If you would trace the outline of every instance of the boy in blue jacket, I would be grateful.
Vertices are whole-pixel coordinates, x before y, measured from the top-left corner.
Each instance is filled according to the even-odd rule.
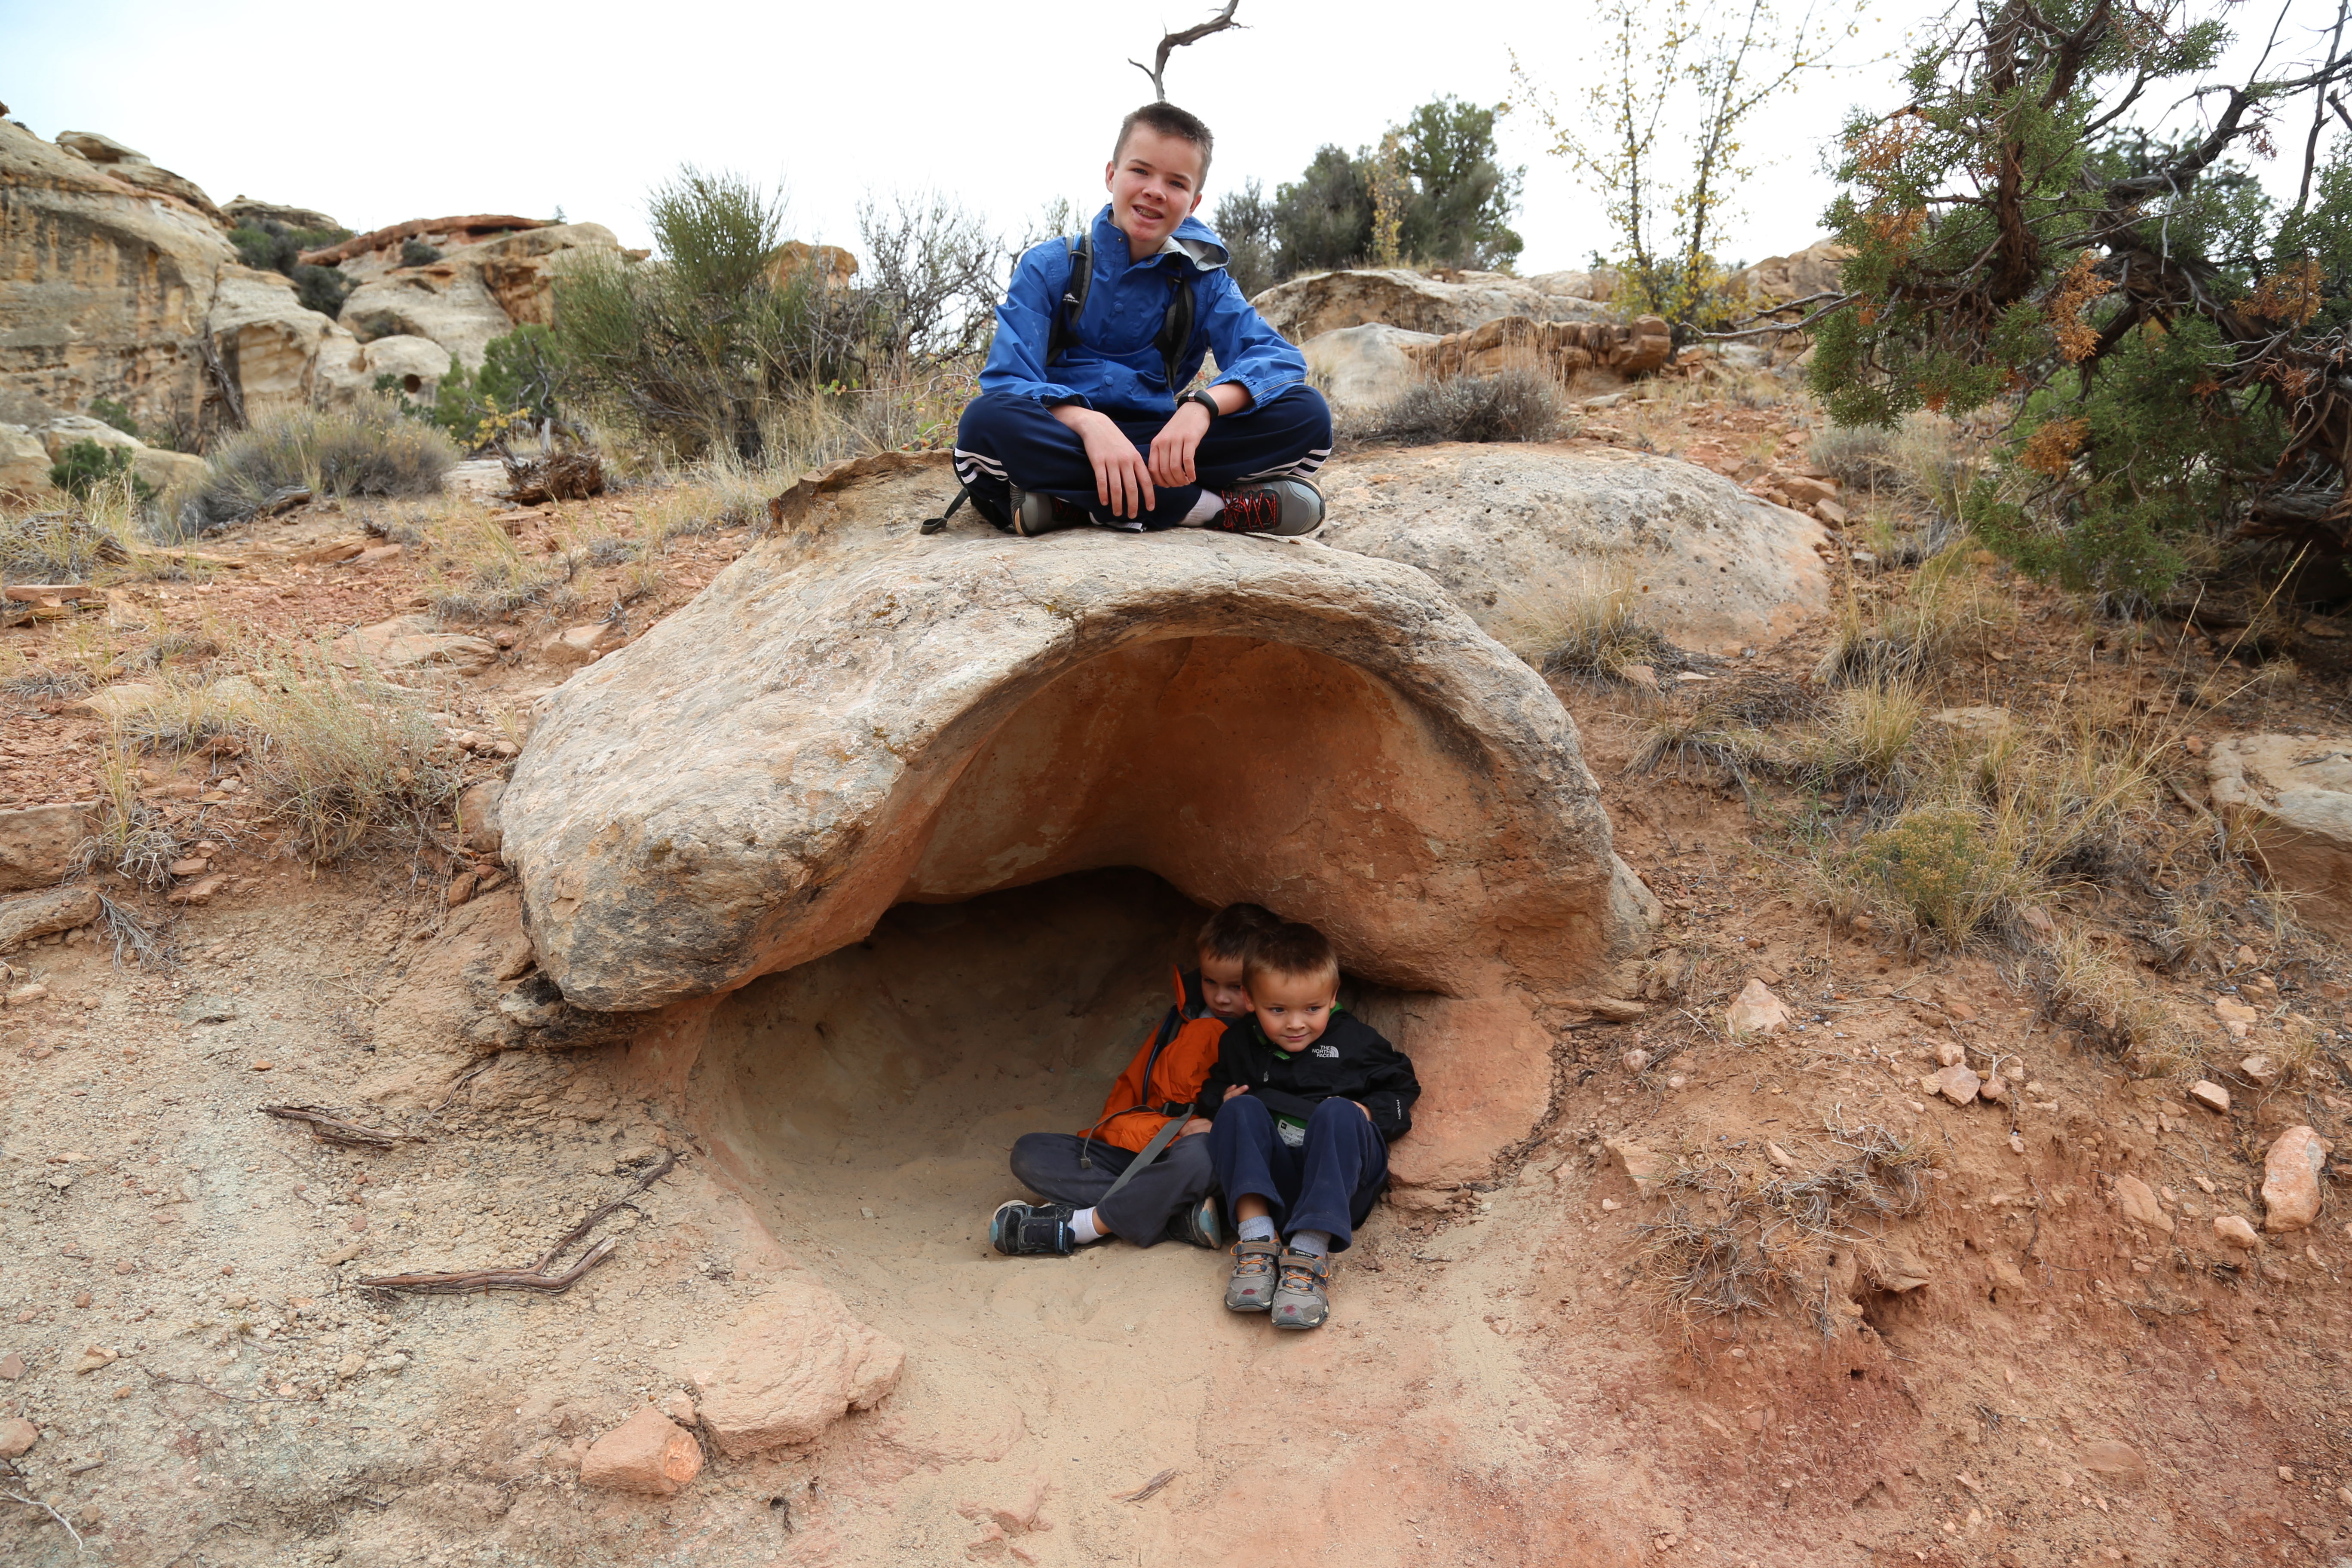
[[[1309,481],[1331,452],[1331,416],[1322,396],[1307,384],[1304,357],[1259,317],[1225,269],[1227,251],[1195,213],[1213,148],[1211,132],[1192,114],[1160,101],[1127,115],[1105,176],[1110,199],[1081,240],[1050,239],[1023,255],[1003,304],[980,395],[961,414],[954,458],[958,477],[982,513],[1026,536],[1090,523],[1135,531],[1195,526],[1229,531],[1294,536],[1311,533],[1323,522],[1323,498]],[[1183,394],[1213,351],[1218,378],[1205,389]]]

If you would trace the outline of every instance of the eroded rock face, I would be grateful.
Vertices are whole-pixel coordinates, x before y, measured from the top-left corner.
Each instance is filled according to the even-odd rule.
[[[1307,340],[1301,347],[1310,375],[1332,404],[1371,407],[1391,400],[1422,377],[1422,367],[1409,350],[1439,342],[1437,334],[1410,331],[1377,321],[1324,331]]]
[[[1405,353],[1429,376],[1490,375],[1507,368],[1538,367],[1564,381],[1601,372],[1603,379],[1647,374],[1664,365],[1673,354],[1672,334],[1663,318],[1643,315],[1629,321],[1537,320],[1516,315],[1487,321],[1471,329],[1405,347]]]
[[[1547,651],[1546,605],[1620,574],[1636,585],[1643,620],[1680,647],[1717,653],[1774,640],[1830,605],[1830,573],[1817,551],[1828,536],[1818,521],[1757,500],[1720,476],[1674,459],[1596,447],[1453,445],[1347,454],[1328,464],[1317,479],[1328,498],[1330,518],[1320,538],[1336,547],[1416,565],[1439,582],[1456,604],[1507,646],[1532,658]]]
[[[340,320],[363,341],[399,335],[425,339],[457,355],[467,369],[479,368],[487,343],[524,323],[551,324],[553,279],[563,268],[600,257],[617,260],[621,253],[616,236],[599,224],[539,226],[446,251],[440,260],[424,266],[394,268],[366,279],[346,298]],[[345,267],[362,276],[365,258],[354,257]]]
[[[195,347],[220,268],[236,259],[233,247],[204,214],[174,196],[128,183],[108,165],[93,163],[9,122],[0,121],[0,419],[37,426],[56,413],[79,412],[101,394],[123,401],[143,424],[194,413],[203,398],[201,360]]]
[[[1022,542],[976,522],[928,540],[915,531],[948,481],[942,466],[817,496],[799,533],[765,542],[644,638],[579,673],[551,700],[500,805],[504,853],[520,870],[541,966],[575,1005],[635,1011],[729,989],[857,940],[895,902],[952,900],[1097,866],[1138,865],[1206,904],[1270,897],[1325,926],[1350,972],[1382,984],[1460,997],[1562,994],[1637,947],[1654,902],[1617,858],[1571,721],[1547,687],[1412,568],[1323,547],[1181,532],[1142,539],[1085,531]]]
[[[2207,761],[2211,799],[2216,811],[2252,814],[2269,874],[2279,885],[2305,896],[2297,906],[2297,916],[2340,940],[2352,940],[2352,738],[2259,734],[2231,737],[2215,743]]]
[[[905,1360],[902,1347],[855,1319],[834,1292],[810,1281],[785,1277],[772,1279],[755,1313],[740,1324],[709,1331],[674,1358],[696,1389],[698,1414],[719,1451],[731,1458],[812,1441],[852,1409],[870,1409],[896,1388]]]
[[[1525,280],[1497,273],[1465,272],[1447,281],[1404,268],[1341,270],[1293,279],[1258,296],[1252,303],[1271,325],[1292,342],[1302,343],[1322,332],[1374,322],[1432,334],[1457,333],[1505,317],[1520,316],[1541,321],[1581,321],[1608,320],[1609,309],[1597,300],[1554,290],[1590,275],[1559,272]]]
[[[1759,305],[1788,302],[1817,294],[1839,290],[1843,263],[1854,254],[1850,247],[1825,238],[1802,250],[1788,256],[1768,258],[1732,275],[1727,288],[1735,293],[1744,289]]]
[[[333,319],[300,305],[293,280],[283,274],[231,264],[220,268],[217,289],[205,323],[224,367],[239,386],[247,416],[251,420],[278,410],[340,400],[329,395],[352,378],[333,374],[352,364],[360,354],[358,341]]]

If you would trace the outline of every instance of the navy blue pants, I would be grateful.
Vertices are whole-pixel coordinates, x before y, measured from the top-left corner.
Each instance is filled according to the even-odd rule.
[[[1198,484],[1155,488],[1155,506],[1134,519],[1113,518],[1098,499],[1094,471],[1079,437],[1035,399],[1011,394],[986,393],[968,405],[961,415],[953,458],[958,479],[990,519],[1010,521],[1010,488],[1045,493],[1076,503],[1109,527],[1161,530],[1178,525],[1205,488],[1223,489],[1284,477],[1309,479],[1328,458],[1332,446],[1331,415],[1321,395],[1301,383],[1265,403],[1213,420],[1194,452]],[[1150,446],[1171,415],[1106,410],[1148,461]]]
[[[1385,1140],[1354,1102],[1336,1098],[1320,1102],[1309,1117],[1303,1147],[1294,1148],[1281,1141],[1273,1114],[1263,1101],[1244,1093],[1223,1103],[1208,1135],[1210,1157],[1230,1215],[1245,1195],[1259,1195],[1269,1204],[1278,1233],[1286,1237],[1303,1229],[1328,1232],[1334,1253],[1348,1249],[1354,1231],[1368,1216],[1388,1176]]]
[[[1213,1179],[1205,1134],[1179,1137],[1115,1195],[1104,1196],[1113,1183],[1137,1159],[1137,1152],[1066,1133],[1030,1133],[1017,1138],[1011,1152],[1011,1173],[1033,1192],[1076,1209],[1097,1207],[1099,1221],[1113,1235],[1148,1248],[1164,1238],[1170,1218],[1195,1205],[1213,1189]]]

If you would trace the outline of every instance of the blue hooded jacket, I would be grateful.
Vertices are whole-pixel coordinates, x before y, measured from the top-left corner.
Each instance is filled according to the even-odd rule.
[[[1307,379],[1302,353],[1264,321],[1224,268],[1229,252],[1205,225],[1188,216],[1159,253],[1131,263],[1127,236],[1114,225],[1108,202],[1093,221],[1093,275],[1083,310],[1059,363],[1045,364],[1049,333],[1067,283],[1072,258],[1069,244],[1057,237],[1024,252],[997,312],[997,331],[979,384],[982,391],[1031,397],[1049,405],[1076,403],[1102,411],[1172,414],[1177,404],[1156,341],[1165,321],[1172,279],[1185,279],[1195,291],[1194,333],[1180,357],[1178,387],[1189,384],[1211,350],[1216,355],[1219,383],[1237,383],[1261,404]]]

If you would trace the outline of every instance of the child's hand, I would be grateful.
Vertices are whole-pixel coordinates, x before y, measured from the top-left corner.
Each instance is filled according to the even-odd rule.
[[[1183,403],[1150,443],[1150,468],[1152,478],[1161,486],[1175,487],[1197,482],[1194,460],[1197,446],[1210,426],[1208,415],[1196,402]]]
[[[1223,1097],[1225,1102],[1247,1091],[1245,1086],[1229,1086]]]
[[[1354,1103],[1368,1121],[1372,1120],[1371,1113],[1367,1106],[1359,1101],[1349,1101]]]
[[[1179,1139],[1201,1134],[1212,1131],[1213,1124],[1210,1121],[1198,1117],[1189,1119],[1178,1134]]]
[[[1113,420],[1098,412],[1066,404],[1051,411],[1080,436],[1097,480],[1098,500],[1116,516],[1131,519],[1157,505],[1151,475],[1143,458]]]

